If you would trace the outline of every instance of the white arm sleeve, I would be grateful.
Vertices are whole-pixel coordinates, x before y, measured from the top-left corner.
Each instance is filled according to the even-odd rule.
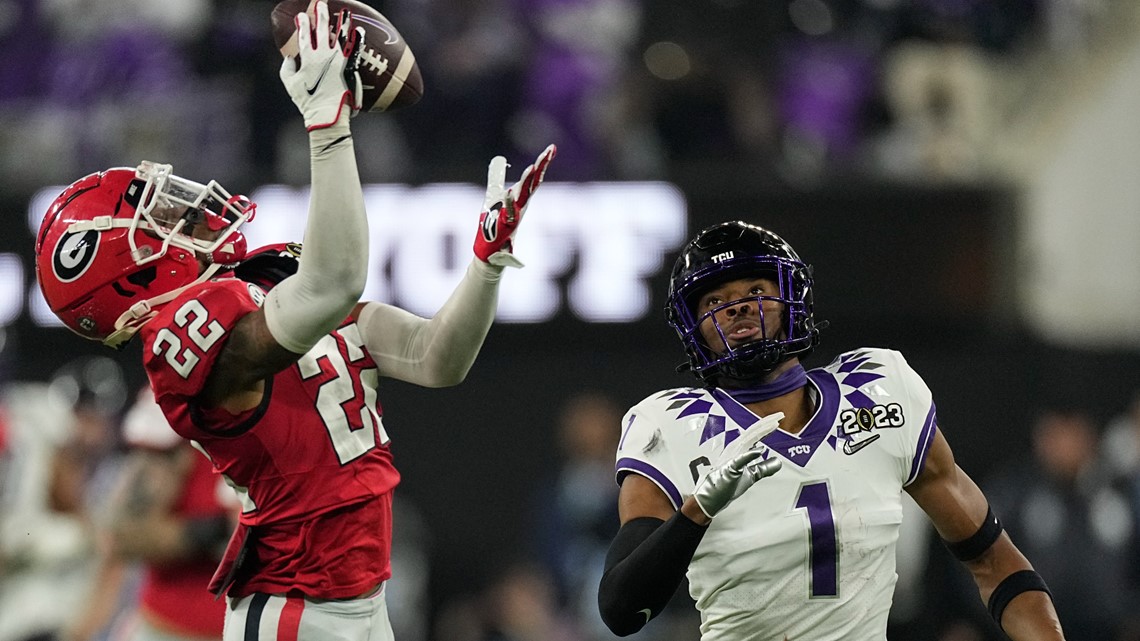
[[[474,259],[463,279],[439,311],[429,320],[393,306],[374,302],[366,303],[358,314],[358,324],[364,343],[375,361],[381,375],[428,387],[446,387],[462,382],[473,364],[494,319],[498,296],[498,286],[502,269]]]
[[[282,281],[270,291],[264,306],[268,329],[281,346],[302,355],[345,319],[362,294],[367,276],[368,254],[368,229],[365,209],[346,112],[342,111],[341,119],[336,125],[310,132],[311,164],[311,196],[303,249],[297,273]]]

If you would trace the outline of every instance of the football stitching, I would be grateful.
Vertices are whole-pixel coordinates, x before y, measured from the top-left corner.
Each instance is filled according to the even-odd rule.
[[[373,49],[365,46],[361,52],[360,59],[362,63],[375,70],[376,74],[383,74],[387,69],[390,63]]]

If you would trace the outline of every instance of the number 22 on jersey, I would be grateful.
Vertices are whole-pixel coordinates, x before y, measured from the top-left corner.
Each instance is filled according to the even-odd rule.
[[[356,363],[367,355],[357,325],[349,324],[338,330],[344,341],[346,353],[342,354],[334,335],[325,335],[317,344],[298,360],[297,366],[303,380],[311,380],[329,368],[334,375],[319,385],[316,397],[316,407],[327,430],[341,465],[357,458],[376,446],[378,432],[383,445],[388,439],[375,409],[377,398],[378,373],[375,367],[361,370],[357,381],[350,373],[348,363]],[[322,368],[322,361],[328,365]]]
[[[323,372],[329,373],[317,386],[315,404],[341,465],[347,463],[376,447],[378,437],[381,444],[387,443],[388,438],[376,413],[378,374],[375,367],[359,369],[359,376],[354,376],[349,364],[361,361],[367,355],[356,324],[349,324],[338,330],[344,345],[332,334],[322,337],[316,345],[298,359],[296,366],[304,382],[320,377]],[[175,311],[174,320],[177,327],[185,329],[186,344],[183,338],[169,328],[162,328],[157,334],[152,348],[153,354],[163,356],[166,362],[183,378],[188,378],[201,360],[195,348],[203,354],[216,345],[227,332],[222,324],[210,319],[208,309],[198,300],[191,298]]]

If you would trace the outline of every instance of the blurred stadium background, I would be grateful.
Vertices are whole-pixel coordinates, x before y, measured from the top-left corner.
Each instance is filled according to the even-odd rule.
[[[487,0],[369,0],[398,26],[418,57],[427,89],[421,103],[403,112],[361,115],[352,124],[373,222],[373,295],[429,315],[458,277],[475,225],[487,160],[502,153],[520,168],[550,141],[561,150],[520,238],[519,254],[532,266],[507,276],[500,318],[467,382],[449,390],[424,390],[388,381],[382,388],[385,421],[404,480],[396,500],[409,515],[398,547],[412,594],[392,615],[407,639],[604,639],[580,590],[616,522],[604,468],[588,480],[573,475],[575,402],[600,395],[620,411],[653,391],[691,381],[674,370],[682,355],[660,312],[675,250],[698,228],[733,217],[768,226],[785,237],[816,269],[817,314],[832,322],[810,366],[864,344],[900,349],[933,388],[943,429],[967,472],[999,489],[1004,479],[1050,479],[1047,462],[1034,458],[1035,424],[1050,410],[1077,412],[1095,426],[1098,452],[1072,487],[1064,524],[1023,546],[1061,594],[1115,593],[1124,601],[1110,608],[1074,597],[1062,610],[1062,622],[1109,617],[1118,639],[1139,638],[1131,620],[1140,573],[1130,552],[1137,523],[1135,441],[1139,437],[1140,366],[1140,4],[1132,0]],[[279,59],[269,36],[269,0],[0,0],[0,264],[0,382],[51,381],[71,362],[101,354],[119,364],[127,390],[143,385],[137,344],[118,354],[84,343],[50,321],[36,288],[30,248],[45,205],[63,185],[89,172],[148,159],[171,162],[178,174],[252,195],[262,206],[249,234],[263,239],[299,240],[308,172],[307,143],[300,117],[276,78]],[[927,532],[904,560],[891,641],[996,638],[976,601]],[[5,530],[22,530],[12,501],[23,478],[14,428],[4,451]],[[682,595],[675,619],[647,630],[642,638],[696,639]],[[0,608],[19,589],[20,555],[0,548]],[[28,638],[16,612],[1,609],[0,641]],[[1120,560],[1111,576],[1095,572],[1074,551]],[[1101,489],[1125,499],[1104,512]],[[544,607],[549,620],[517,620]],[[563,506],[560,491],[587,505]]]

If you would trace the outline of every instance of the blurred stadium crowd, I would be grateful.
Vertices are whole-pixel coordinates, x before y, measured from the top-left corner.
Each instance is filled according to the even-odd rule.
[[[559,140],[558,180],[673,179],[680,174],[711,175],[726,166],[759,182],[811,184],[824,179],[988,183],[1017,171],[1016,157],[1000,141],[1042,125],[1028,106],[1066,95],[1088,64],[1134,23],[1134,0],[712,0],[682,3],[653,0],[390,0],[373,4],[394,21],[417,54],[428,92],[417,107],[386,117],[359,117],[353,124],[363,182],[421,182],[477,179],[489,157],[530,158],[552,138]],[[0,185],[19,193],[136,159],[157,149],[175,154],[181,175],[206,177],[225,167],[226,184],[241,192],[264,182],[304,183],[308,177],[308,148],[298,114],[280,86],[269,31],[270,0],[0,0]],[[107,501],[132,449],[120,429],[134,393],[113,362],[98,359],[62,363],[51,382],[6,385],[0,400],[0,641],[115,639],[131,622],[144,574],[131,556],[113,581],[107,575]],[[397,639],[404,641],[599,641],[612,638],[596,616],[595,591],[607,544],[617,528],[613,458],[622,407],[604,394],[567,392],[551,454],[559,464],[533,487],[531,547],[467,593],[437,600],[429,586],[431,535],[411,499],[398,499],[390,604]],[[1126,411],[1102,426],[1089,407],[1040,406],[1032,428],[1032,451],[1008,459],[983,485],[999,516],[1051,586],[1070,641],[1140,640],[1140,389]],[[966,580],[922,518],[912,518],[900,543],[899,580],[890,633],[891,641],[989,641],[1000,639]],[[696,641],[698,621],[685,594],[678,594],[672,608],[636,638],[647,641]]]
[[[913,179],[988,179],[1003,165],[990,156],[995,137],[1013,128],[1035,95],[1072,89],[1073,66],[1095,54],[1132,12],[1124,0],[839,0],[663,2],[659,0],[395,0],[378,4],[416,51],[428,92],[417,107],[389,117],[359,119],[355,127],[364,182],[470,180],[470,170],[497,153],[530,158],[551,138],[559,141],[562,180],[666,178],[689,165],[747,164],[758,178],[803,181],[836,174]],[[152,149],[177,150],[183,175],[210,175],[222,166],[234,186],[307,180],[307,155],[295,112],[276,79],[279,62],[268,33],[270,0],[4,0],[0,7],[0,135],[4,149],[20,150],[0,158],[0,180],[11,187],[65,183],[95,167],[113,166]]]

